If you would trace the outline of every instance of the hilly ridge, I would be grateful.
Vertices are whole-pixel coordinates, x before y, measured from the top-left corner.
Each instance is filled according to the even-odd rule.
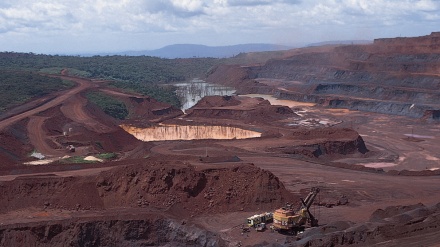
[[[162,48],[153,50],[135,51],[129,51],[117,53],[110,53],[104,55],[115,55],[138,56],[149,56],[173,59],[174,58],[189,58],[200,57],[223,58],[231,57],[237,55],[241,53],[253,52],[274,51],[291,49],[291,47],[281,45],[269,44],[244,44],[225,46],[210,46],[194,44],[176,44],[172,45],[169,45]]]

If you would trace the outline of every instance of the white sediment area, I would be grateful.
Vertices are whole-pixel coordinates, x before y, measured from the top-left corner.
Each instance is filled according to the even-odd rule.
[[[179,140],[188,140],[211,139],[244,139],[261,137],[261,133],[254,131],[242,129],[236,127],[224,126],[199,126],[167,125],[162,125],[149,128],[139,128],[131,126],[123,125],[121,127],[136,138],[143,141],[156,141]]]

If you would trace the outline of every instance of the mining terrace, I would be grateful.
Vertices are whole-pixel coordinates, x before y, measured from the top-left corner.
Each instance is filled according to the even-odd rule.
[[[414,38],[380,39],[369,45],[312,47],[287,51],[282,56],[257,65],[221,65],[211,71],[205,81],[236,87],[237,95],[205,97],[186,112],[145,96],[124,92],[107,86],[107,82],[70,76],[67,70],[57,76],[78,84],[73,89],[31,102],[2,116],[0,123],[0,246],[337,246],[342,245],[367,246],[438,246],[440,226],[440,131],[439,127],[440,37],[437,32],[427,36]],[[248,216],[274,210],[288,203],[298,204],[313,186],[321,190],[311,209],[321,225],[296,236],[268,231],[243,233],[241,228]],[[84,97],[84,92],[98,90],[121,100],[129,107],[130,120],[116,120],[105,114]],[[68,146],[75,146],[75,152],[69,151]],[[85,162],[72,162],[78,157]]]

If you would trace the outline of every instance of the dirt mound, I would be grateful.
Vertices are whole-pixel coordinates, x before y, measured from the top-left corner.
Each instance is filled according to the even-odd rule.
[[[227,119],[241,120],[247,123],[252,122],[262,122],[275,121],[291,117],[295,117],[297,116],[288,106],[271,105],[269,101],[261,98],[255,98],[232,96],[220,97],[222,96],[206,96],[197,105],[187,111],[186,117],[197,117]]]
[[[236,106],[242,103],[241,102],[236,96],[209,96],[201,99],[194,107],[195,108],[204,108],[217,107]]]
[[[360,246],[373,245],[390,241],[396,246],[412,246],[420,244],[422,238],[425,246],[432,246],[438,243],[438,234],[440,230],[440,204],[429,207],[422,204],[389,207],[383,210],[381,209],[373,213],[369,222],[357,224],[346,222],[339,222],[331,223],[325,226],[308,230],[298,237],[299,241],[295,242],[290,246],[330,246],[349,245]]]
[[[319,139],[336,140],[340,140],[344,139],[351,140],[359,138],[359,133],[352,129],[346,128],[335,128],[324,128],[308,129],[304,129],[294,130],[291,135],[286,137],[297,140],[312,140]]]
[[[128,107],[129,115],[131,121],[143,121],[147,120],[154,121],[158,121],[165,118],[176,117],[183,114],[183,112],[175,107],[168,104],[159,102],[149,97],[126,97],[122,98]]]
[[[374,212],[373,213],[370,218],[370,221],[382,221],[386,218],[394,217],[395,216],[404,214],[406,212],[414,210],[420,208],[424,208],[424,204],[419,203],[419,204],[403,206],[390,206],[384,209],[378,209]]]
[[[102,173],[98,178],[97,188],[106,205],[142,207],[151,206],[170,209],[177,212],[182,211],[196,213],[217,212],[226,212],[244,210],[255,210],[259,208],[273,208],[281,205],[290,195],[276,177],[271,173],[257,168],[252,165],[236,165],[225,168],[216,168],[199,171],[190,166],[174,164],[164,164],[159,163],[140,166],[131,166]]]
[[[1,182],[0,186],[4,192],[0,197],[0,212],[2,213],[27,208],[34,207],[43,209],[46,206],[62,209],[75,210],[80,208],[93,209],[102,209],[104,206],[95,188],[95,183],[91,178],[61,177],[53,175],[44,175],[46,176],[19,177],[13,181]]]
[[[117,167],[102,173],[95,177],[74,177],[40,176],[20,177],[12,181],[1,182],[0,186],[4,192],[0,197],[0,212],[7,212],[30,207],[74,210],[79,209],[97,209],[125,207],[138,208],[151,207],[163,209],[169,209],[173,212],[185,212],[194,214],[246,210],[269,209],[275,208],[281,205],[287,200],[292,200],[290,193],[286,190],[281,182],[272,173],[260,169],[252,165],[239,164],[228,167],[221,167],[198,171],[192,166],[174,162],[164,163],[160,162],[148,163],[140,159],[134,165]]]
[[[353,154],[357,153],[364,154],[368,152],[368,150],[361,136],[355,130],[344,128],[323,128],[319,129],[310,130],[306,129],[300,129],[293,131],[291,135],[287,135],[287,138],[297,141],[290,146],[269,147],[267,150],[271,152],[279,152],[295,156],[311,158],[316,158],[325,155],[328,160],[328,155],[332,155],[332,156]]]
[[[245,211],[264,211],[279,207],[287,201],[299,200],[287,191],[281,182],[272,173],[258,168],[251,164],[228,165],[199,170],[190,165],[179,162],[147,162],[143,159],[134,161],[130,166],[118,166],[97,175],[75,177],[71,176],[62,177],[50,174],[19,177],[11,181],[0,182],[0,189],[5,192],[0,195],[0,217],[3,223],[0,227],[0,246],[10,246],[19,243],[26,246],[31,243],[37,246],[114,246],[150,245],[165,244],[173,246],[225,246],[221,236],[200,227],[193,222],[193,216],[200,216],[206,214]]]

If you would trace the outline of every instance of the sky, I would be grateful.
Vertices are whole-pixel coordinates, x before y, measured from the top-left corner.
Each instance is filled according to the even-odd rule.
[[[28,52],[50,54],[78,54],[83,53],[133,51],[157,49],[172,44],[200,44],[212,46],[231,45],[249,43],[265,43],[289,45],[301,45],[318,42],[336,40],[371,40],[375,38],[423,36],[435,31],[440,31],[440,0],[203,0],[39,0],[0,0],[0,51]]]

